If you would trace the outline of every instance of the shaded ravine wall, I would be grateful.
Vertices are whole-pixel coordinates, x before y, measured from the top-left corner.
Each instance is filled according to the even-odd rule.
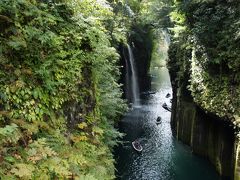
[[[228,122],[224,121],[216,116],[210,113],[206,113],[199,107],[194,103],[189,91],[186,88],[186,83],[183,82],[179,88],[174,81],[174,73],[170,71],[171,76],[171,80],[173,88],[173,92],[172,111],[171,124],[174,136],[179,140],[188,145],[192,148],[192,152],[207,158],[214,165],[216,169],[224,178],[229,179],[240,180],[240,149],[238,141],[235,137],[233,129]]]
[[[150,77],[148,73],[150,67],[151,57],[153,45],[152,39],[153,37],[152,33],[152,29],[149,25],[136,24],[132,25],[131,31],[129,34],[128,43],[131,48],[133,52],[136,67],[137,71],[137,77],[140,93],[149,89],[151,85],[150,81]],[[122,66],[120,83],[123,84],[123,88],[124,96],[125,99],[128,99],[126,93],[127,89],[126,84],[127,84],[126,79],[125,77],[127,72],[126,71],[127,67],[126,66],[126,59],[129,59],[129,55],[128,52],[127,47],[125,44],[121,44],[118,49],[121,58],[120,59],[120,65]],[[130,64],[127,65],[130,66]]]
[[[210,1],[200,0],[198,1],[175,1],[174,6],[173,13],[170,14],[173,25],[170,29],[171,39],[171,44],[168,52],[169,56],[168,65],[170,71],[174,94],[173,107],[172,126],[175,136],[179,139],[192,147],[193,152],[204,156],[212,162],[220,174],[231,179],[240,180],[240,162],[239,157],[240,141],[240,73],[240,52],[239,45],[240,35],[238,37],[240,25],[238,22],[240,17],[239,11],[240,5],[240,1],[228,0],[212,0]]]
[[[234,166],[234,174],[235,180],[240,180],[240,142],[238,139],[236,142],[235,140],[234,150],[235,148],[234,156],[236,160]]]

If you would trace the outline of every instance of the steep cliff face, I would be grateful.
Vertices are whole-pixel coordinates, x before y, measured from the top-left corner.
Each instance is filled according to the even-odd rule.
[[[187,79],[176,82],[176,80],[174,77],[175,72],[170,71],[172,81],[173,91],[172,113],[171,124],[174,136],[179,140],[180,140],[192,147],[193,152],[203,156],[209,159],[213,163],[217,170],[222,176],[227,177],[235,178],[235,179],[239,178],[239,142],[235,132],[234,127],[230,122],[225,119],[221,118],[213,113],[207,112],[203,109],[199,105],[195,103],[190,93],[187,88],[188,81],[188,76],[186,73],[184,77]]]
[[[168,64],[171,75],[171,80],[173,87],[172,122],[172,126],[175,136],[192,147],[193,151],[206,157],[214,164],[217,170],[221,175],[235,179],[240,179],[239,148],[239,110],[240,86],[239,69],[240,61],[238,42],[239,44],[239,15],[238,11],[240,3],[235,1],[194,1],[182,3],[179,2],[175,4],[177,8],[171,15],[175,25],[172,41],[169,52],[169,59]]]
[[[122,94],[118,83],[119,71],[117,64],[119,57],[116,50],[111,43],[117,41],[116,33],[119,39],[124,39],[124,34],[108,26],[117,16],[107,2],[63,0],[57,1],[3,0],[0,3],[0,115],[0,179],[114,179],[114,162],[111,150],[116,143],[116,139],[120,134],[113,126],[114,122],[124,109],[126,103],[120,98]]]
[[[136,67],[137,78],[139,86],[140,91],[144,91],[149,89],[150,85],[150,78],[148,75],[149,70],[150,66],[151,56],[153,45],[152,36],[153,38],[152,31],[152,27],[148,25],[144,25],[140,23],[133,23],[128,39],[129,47],[130,45],[133,52],[134,59]],[[127,67],[126,66],[126,59],[129,59],[129,56],[128,51],[126,45],[122,44],[119,48],[119,50],[121,57],[121,65],[123,66],[121,76],[121,83],[125,85],[126,86],[127,82],[125,77],[127,72],[126,71]],[[123,88],[126,93],[126,87],[123,87]]]
[[[235,159],[234,156],[234,144],[235,138],[233,128],[229,124],[229,123],[224,121],[215,115],[204,112],[192,99],[192,98],[184,93],[182,88],[177,88],[174,86],[172,114],[172,118],[171,123],[174,135],[177,139],[192,147],[193,153],[195,153],[203,156],[210,160],[214,165],[219,173],[223,176],[228,177],[233,177]]]
[[[148,78],[147,74],[148,74],[149,69],[151,60],[152,44],[152,31],[151,26],[147,25],[138,24],[134,24],[132,28],[132,33],[130,37],[130,40],[133,44],[133,54],[134,52],[137,67],[139,80],[140,87],[142,90],[148,89],[147,84],[144,83],[146,82],[150,82],[145,78]]]

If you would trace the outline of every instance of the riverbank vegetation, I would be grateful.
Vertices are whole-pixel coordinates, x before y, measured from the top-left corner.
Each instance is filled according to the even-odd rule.
[[[127,23],[124,4],[112,2],[86,0],[82,1],[68,0],[47,1],[23,0],[1,0],[0,5],[0,63],[1,67],[0,72],[0,173],[0,179],[114,179],[114,162],[111,151],[116,142],[116,138],[122,135],[113,128],[114,123],[126,108],[125,103],[121,98],[120,86],[117,82],[119,77],[118,54],[115,48],[121,42],[126,42]]]
[[[240,103],[239,105],[240,89],[240,85],[239,71],[240,67],[239,44],[239,30],[240,26],[239,22],[240,18],[238,11],[240,7],[240,3],[236,1],[199,1],[182,2],[175,2],[174,9],[170,14],[174,27],[171,32],[173,32],[173,40],[169,51],[170,59],[169,63],[170,69],[175,72],[180,72],[176,76],[176,83],[179,87],[183,84],[187,85],[195,102],[201,107],[207,111],[213,113],[222,118],[230,121],[237,130],[240,126],[239,122]],[[190,78],[189,82],[185,81]]]
[[[173,26],[170,30],[172,38],[171,44],[169,48],[169,58],[168,65],[172,79],[173,89],[176,99],[173,104],[177,112],[173,114],[173,118],[172,125],[176,134],[183,142],[187,142],[193,149],[193,151],[206,157],[213,163],[218,173],[231,179],[239,179],[239,172],[240,122],[239,115],[240,106],[239,102],[240,94],[239,64],[240,66],[239,45],[239,22],[240,18],[239,13],[240,3],[236,1],[218,0],[194,0],[192,1],[174,1],[170,15]],[[220,124],[224,125],[223,129],[219,128]],[[182,132],[189,133],[187,136]],[[180,123],[185,124],[180,127]],[[190,141],[188,138],[190,133]],[[189,115],[190,111],[193,114]]]

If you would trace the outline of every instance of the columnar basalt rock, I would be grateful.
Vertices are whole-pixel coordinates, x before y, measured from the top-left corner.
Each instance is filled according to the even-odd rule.
[[[234,170],[234,174],[235,180],[240,180],[240,140],[237,138],[236,137],[234,149],[235,149],[234,155],[235,159]]]
[[[171,46],[170,44],[168,66],[170,71],[173,90],[172,127],[174,134],[178,139],[191,146],[194,153],[200,154],[208,158],[214,165],[220,174],[231,179],[239,180],[240,176],[239,159],[239,131],[240,127],[239,114],[239,92],[240,85],[239,70],[239,38],[238,34],[239,24],[235,23],[239,18],[239,11],[240,3],[236,1],[219,1],[192,1],[176,2],[176,10],[171,16],[175,26]]]
[[[239,146],[238,142],[235,142],[235,137],[233,129],[229,124],[218,117],[212,114],[204,112],[200,107],[193,102],[192,98],[184,95],[182,88],[178,88],[173,84],[174,91],[173,92],[173,97],[172,116],[171,123],[174,134],[177,139],[191,146],[193,153],[201,155],[209,159],[216,169],[222,176],[226,177],[231,178],[235,177],[235,179],[238,177],[239,165]],[[235,168],[233,167],[235,162]]]

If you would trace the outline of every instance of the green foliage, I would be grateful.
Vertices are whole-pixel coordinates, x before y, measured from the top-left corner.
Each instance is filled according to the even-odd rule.
[[[234,124],[236,129],[240,127],[238,121],[240,106],[239,100],[240,94],[240,81],[239,77],[240,71],[239,40],[238,36],[239,30],[239,24],[238,22],[240,18],[238,11],[240,7],[240,3],[236,1],[219,1],[213,0],[209,1],[199,0],[193,0],[195,1],[175,2],[175,9],[171,16],[175,26],[172,32],[173,34],[173,42],[170,48],[169,55],[170,56],[169,63],[170,71],[175,72],[175,82],[180,88],[183,84],[188,87],[191,92],[195,102],[208,112],[212,112],[220,117],[230,120]],[[179,26],[184,27],[180,31],[179,30]],[[189,83],[186,79],[190,79]]]
[[[170,21],[169,14],[172,10],[172,2],[168,0],[151,0],[149,1],[142,1],[141,4],[141,9],[139,14],[139,18],[142,23],[151,25],[154,29],[160,28],[164,28],[171,27],[172,25],[172,23]]]
[[[154,31],[152,37],[155,37],[151,40],[153,41],[153,46],[151,58],[151,68],[157,67],[161,67],[166,66],[166,61],[168,58],[168,47],[169,45],[165,38],[168,38],[166,37],[165,37],[167,32],[159,29]]]
[[[112,147],[117,143],[116,138],[122,135],[113,128],[115,121],[126,108],[125,103],[121,98],[120,86],[117,82],[120,74],[118,64],[119,55],[114,47],[121,41],[126,41],[125,35],[127,30],[126,24],[121,24],[119,16],[124,18],[122,11],[114,12],[117,2],[86,0],[82,1],[70,0],[45,1],[27,0],[1,0],[0,5],[0,83],[0,178],[6,179],[114,179],[114,173],[113,158],[111,152]]]
[[[187,4],[184,9],[188,18],[188,22],[192,32],[196,35],[198,40],[205,48],[206,53],[208,54],[209,59],[208,65],[210,66],[213,64],[216,68],[222,65],[232,71],[238,71],[240,67],[239,60],[239,40],[237,36],[240,26],[238,22],[240,17],[238,12],[239,8],[239,2],[210,1],[209,2],[205,1],[197,1],[199,2],[191,3]]]
[[[15,144],[21,137],[21,135],[19,131],[18,132],[18,127],[17,125],[12,123],[11,125],[7,125],[3,128],[0,128],[0,138],[1,136],[0,144],[12,143]]]

